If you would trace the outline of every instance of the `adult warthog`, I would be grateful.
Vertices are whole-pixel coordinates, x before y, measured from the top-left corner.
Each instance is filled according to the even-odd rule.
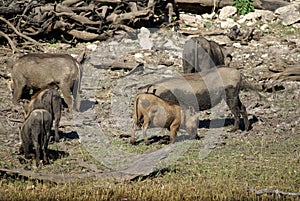
[[[198,36],[200,37],[195,37],[188,40],[186,42],[183,49],[183,55],[182,59],[183,65],[183,72],[186,73],[191,73],[205,71],[220,65],[227,65],[230,63],[231,59],[231,55],[227,53],[227,50],[220,45],[214,41],[208,40],[202,36]]]
[[[36,90],[44,88],[50,84],[56,84],[60,89],[63,95],[64,100],[68,106],[69,110],[73,110],[73,103],[77,111],[80,107],[80,88],[82,73],[82,67],[72,56],[65,54],[31,53],[33,54],[28,54],[21,57],[16,61],[12,67],[12,78],[13,102],[16,103],[20,99],[23,94],[25,89],[27,88]]]
[[[233,114],[235,122],[232,131],[239,129],[240,118],[240,114],[242,115],[245,126],[245,130],[249,130],[249,124],[247,112],[245,107],[240,100],[239,96],[240,90],[244,84],[242,77],[239,71],[232,68],[222,67],[213,69],[205,73],[196,73],[184,74],[181,76],[164,79],[155,83],[142,87],[141,91],[155,94],[161,98],[168,101],[179,104],[186,107],[191,106],[200,111],[209,109],[220,103],[222,99],[225,99],[226,103]]]

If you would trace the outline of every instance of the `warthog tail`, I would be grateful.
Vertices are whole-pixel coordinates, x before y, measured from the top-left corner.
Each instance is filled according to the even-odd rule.
[[[73,94],[75,105],[76,110],[79,111],[80,109],[80,105],[81,101],[80,96],[81,83],[82,77],[82,67],[80,63],[76,63],[77,66],[79,71],[78,76],[75,81],[74,83],[73,90]]]
[[[133,116],[134,114],[133,119],[133,124],[137,125],[138,124],[137,120],[138,122],[138,105],[137,107],[138,103],[139,97],[137,96],[134,102],[134,112]]]
[[[260,100],[261,98],[266,99],[266,96],[265,96],[260,93],[259,94],[259,90],[261,93],[264,89],[263,86],[255,84],[253,84],[248,81],[244,78],[243,78],[241,82],[241,89],[249,89],[255,91],[255,93],[259,96]]]
[[[81,64],[82,64],[82,62],[84,59],[85,54],[86,50],[86,48],[84,48],[84,49],[81,53],[76,59],[77,62]]]

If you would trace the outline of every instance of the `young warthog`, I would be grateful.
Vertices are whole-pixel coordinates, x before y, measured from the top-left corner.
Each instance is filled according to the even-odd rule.
[[[21,146],[20,149],[20,153],[24,153],[26,159],[30,158],[30,154],[32,153],[33,147],[35,150],[36,166],[40,166],[39,165],[41,158],[45,164],[49,162],[48,157],[48,150],[47,150],[51,127],[52,123],[52,119],[51,115],[47,110],[41,109],[34,109],[25,120],[20,129],[20,136],[22,140]]]
[[[245,106],[241,102],[239,96],[240,90],[244,83],[241,75],[239,71],[235,69],[226,67],[221,68],[216,68],[204,74],[202,73],[197,73],[185,74],[181,76],[161,80],[161,81],[142,87],[142,91],[147,92],[154,93],[161,98],[168,101],[182,105],[186,107],[190,106],[200,111],[209,109],[220,103],[222,99],[225,99],[228,106],[232,113],[233,113],[235,122],[232,131],[239,129],[240,114],[242,114],[245,126],[245,130],[249,130],[249,122]]]
[[[173,143],[177,134],[177,132],[181,126],[185,127],[185,128],[189,134],[193,135],[193,137],[197,137],[197,117],[193,111],[187,110],[183,110],[178,104],[173,104],[158,97],[152,94],[138,94],[136,98],[134,103],[133,126],[133,132],[131,138],[131,144],[135,144],[135,135],[137,126],[142,125],[142,130],[144,138],[145,144],[149,143],[146,135],[146,131],[148,126],[157,127],[167,128],[170,132],[170,143]]]
[[[31,112],[35,109],[44,109],[48,111],[51,115],[54,123],[55,135],[55,141],[58,142],[60,137],[59,138],[58,128],[61,116],[61,106],[62,108],[61,98],[59,93],[55,86],[48,86],[51,88],[47,88],[40,91],[33,95],[28,105],[24,107],[25,113],[25,118],[27,118]]]
[[[72,56],[65,54],[31,53],[33,54],[28,54],[21,57],[15,62],[12,68],[13,94],[13,100],[15,104],[21,97],[24,89],[28,88],[38,90],[36,89],[41,89],[52,83],[55,83],[61,89],[64,99],[68,106],[69,110],[73,110],[73,102],[76,109],[79,110],[80,104],[80,95],[79,95],[82,72],[81,66]]]
[[[200,37],[195,37],[188,40],[186,42],[183,49],[183,59],[182,57],[183,65],[183,72],[186,73],[191,73],[205,71],[220,65],[229,64],[231,60],[231,55],[226,53],[225,49],[217,43],[213,41],[208,40],[202,36],[198,36]]]

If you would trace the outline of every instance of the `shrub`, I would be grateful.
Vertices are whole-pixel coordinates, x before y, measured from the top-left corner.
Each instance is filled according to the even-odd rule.
[[[251,0],[233,0],[233,7],[234,5],[237,9],[238,14],[243,15],[244,15],[250,12],[254,11],[253,1]]]

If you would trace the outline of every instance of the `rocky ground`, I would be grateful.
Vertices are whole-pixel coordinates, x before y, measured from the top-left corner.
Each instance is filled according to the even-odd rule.
[[[212,110],[201,113],[200,123],[198,132],[202,138],[198,142],[203,148],[201,153],[202,159],[217,146],[226,146],[231,137],[238,138],[254,138],[261,137],[270,141],[277,140],[285,140],[299,133],[300,109],[299,105],[300,95],[300,82],[293,80],[293,75],[284,76],[280,74],[290,67],[300,65],[300,50],[299,29],[283,25],[276,19],[268,18],[263,15],[239,22],[242,18],[235,15],[227,17],[222,20],[207,15],[199,16],[187,14],[182,14],[182,18],[187,20],[181,25],[181,33],[168,28],[160,29],[140,29],[133,33],[123,33],[107,41],[86,44],[82,43],[74,47],[64,44],[45,45],[48,52],[66,52],[77,56],[86,47],[87,53],[83,63],[82,100],[81,113],[64,113],[60,126],[62,141],[50,145],[50,149],[54,151],[51,164],[42,168],[39,173],[54,174],[67,173],[71,174],[98,173],[103,171],[116,170],[136,175],[149,173],[158,168],[158,162],[163,163],[162,167],[167,166],[188,150],[191,142],[179,140],[171,148],[162,144],[156,139],[150,147],[146,147],[139,143],[140,149],[129,145],[128,137],[131,133],[131,127],[132,103],[138,87],[162,78],[178,75],[182,72],[182,63],[181,59],[183,43],[189,38],[183,33],[194,29],[195,24],[203,24],[203,34],[209,39],[216,41],[232,51],[233,58],[230,67],[239,69],[247,80],[253,83],[263,85],[268,89],[261,94],[267,98],[261,99],[254,91],[242,91],[241,100],[246,105],[252,128],[249,132],[226,133],[228,125],[232,123],[232,116],[224,103]],[[22,107],[11,103],[11,95],[7,87],[8,77],[2,75],[0,89],[0,158],[1,156],[0,168],[5,169],[33,170],[32,165],[20,163],[17,153],[18,133],[18,127],[22,119]],[[229,28],[223,23],[232,21],[238,24],[242,33],[247,33],[252,30],[254,34],[250,39],[233,41],[228,38]],[[117,66],[116,62],[131,65],[135,68],[131,71]],[[3,63],[12,55],[7,51],[1,51]],[[5,65],[1,64],[1,72],[5,75],[9,75]],[[137,168],[146,164],[150,167],[138,171]],[[185,132],[181,131],[179,136],[184,136]],[[161,130],[155,130],[148,135],[155,133]]]

